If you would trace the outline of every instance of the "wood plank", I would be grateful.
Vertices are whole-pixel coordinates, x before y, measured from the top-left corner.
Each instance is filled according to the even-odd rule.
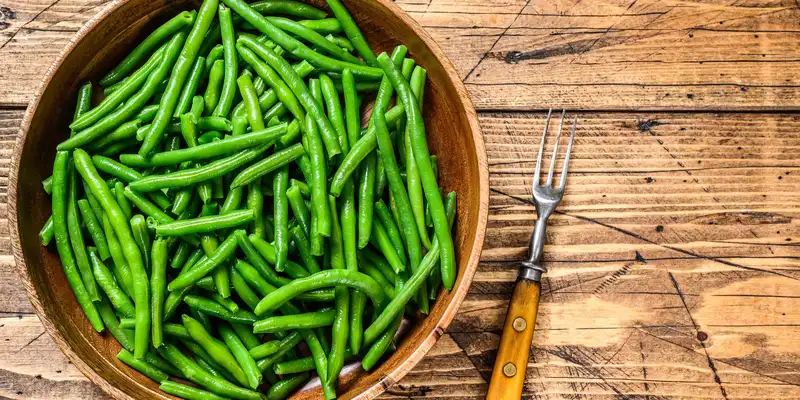
[[[542,303],[528,367],[525,397],[563,397],[680,399],[722,398],[722,389],[729,398],[767,399],[800,397],[800,283],[800,266],[796,250],[800,205],[794,195],[799,188],[800,117],[792,114],[587,113],[581,116],[564,202],[551,221],[545,258],[549,271],[543,283]],[[515,260],[522,259],[536,214],[529,200],[531,179],[544,119],[542,113],[482,113],[480,117],[489,157],[492,194],[486,249],[470,293],[445,336],[408,376],[388,391],[384,398],[484,398],[508,301],[516,275]],[[8,386],[0,385],[0,396],[79,398],[102,396],[65,359],[49,339],[41,330],[22,290],[14,282],[13,262],[7,255],[0,257],[0,325],[0,372]],[[0,138],[13,143],[22,110],[0,111]],[[6,191],[5,173],[0,181],[0,193]],[[8,243],[7,228],[0,235],[0,242]],[[0,227],[7,223],[6,215],[0,213]],[[5,196],[0,197],[0,210],[5,210]]]
[[[532,110],[550,107],[591,110],[795,110],[798,106],[800,79],[794,67],[800,58],[796,43],[800,30],[800,10],[794,0],[740,0],[731,5],[724,1],[649,0],[588,2],[579,0],[538,1],[498,0],[460,2],[452,0],[407,0],[396,2],[421,23],[443,48],[466,83],[478,110]],[[43,74],[75,31],[107,2],[95,0],[32,1],[14,0],[6,3],[10,17],[0,20],[0,75],[4,84],[0,89],[0,105],[25,106],[32,96]]]

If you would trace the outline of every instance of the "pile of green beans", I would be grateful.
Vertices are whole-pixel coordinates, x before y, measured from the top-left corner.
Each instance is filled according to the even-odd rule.
[[[428,150],[423,104],[427,73],[400,44],[390,53],[375,53],[340,0],[326,0],[332,14],[295,0],[204,0],[198,10],[183,11],[154,31],[97,83],[104,89],[101,102],[92,105],[92,82],[81,84],[69,138],[58,144],[52,175],[41,183],[52,199],[52,215],[39,234],[44,247],[53,241],[76,299],[93,329],[111,334],[120,344],[119,360],[159,383],[163,392],[188,399],[281,399],[289,396],[317,373],[326,399],[335,398],[343,363],[357,360],[369,371],[393,351],[403,317],[428,315],[440,291],[453,289],[457,274],[452,235],[457,196],[439,187],[437,158]]]

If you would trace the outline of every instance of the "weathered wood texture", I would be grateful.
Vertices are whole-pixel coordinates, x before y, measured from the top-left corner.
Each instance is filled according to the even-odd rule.
[[[800,13],[796,0],[687,1],[683,0],[468,0],[398,0],[398,4],[419,21],[443,47],[467,85],[479,110],[527,110],[551,107],[592,110],[732,109],[749,110],[797,108],[800,97],[800,78],[794,70],[800,57],[798,20]],[[108,1],[97,0],[6,0],[0,21],[0,76],[5,77],[0,92],[0,105],[26,106],[44,72],[75,31]]]
[[[781,112],[798,106],[795,66],[797,60],[800,8],[795,0],[740,0],[731,5],[720,1],[512,0],[473,1],[405,0],[397,2],[428,28],[456,64],[480,109],[522,110],[556,106],[603,111],[582,113],[566,196],[549,229],[545,260],[550,270],[543,283],[541,305],[527,371],[525,398],[660,399],[800,398],[800,266],[798,252],[800,209],[800,115]],[[480,116],[490,162],[492,192],[490,222],[483,259],[471,291],[449,330],[419,366],[384,397],[481,398],[485,395],[516,270],[514,261],[521,259],[536,215],[529,199],[534,160],[544,118],[540,112],[483,112]],[[8,159],[22,112],[44,70],[72,33],[104,3],[84,0],[10,1],[0,5],[16,12],[16,19],[0,16],[0,101],[10,107],[0,111],[0,255],[0,328],[0,396],[15,398],[103,398],[103,394],[68,364],[38,323],[16,278],[9,253],[6,199]],[[742,108],[769,111],[761,113],[728,113]]]

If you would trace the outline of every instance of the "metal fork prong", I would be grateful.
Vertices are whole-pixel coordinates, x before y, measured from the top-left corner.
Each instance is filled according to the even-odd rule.
[[[568,146],[564,161],[562,170],[559,188],[563,189],[565,187],[569,162],[574,140],[578,116],[576,115],[573,120]]]
[[[542,160],[542,156],[543,156],[548,128],[551,119],[552,109],[549,109],[545,123],[539,151],[536,165],[535,170],[535,174],[533,182],[532,187],[539,185]]]
[[[566,110],[562,110],[558,132],[551,158],[546,185],[548,187],[552,187],[552,180],[555,170],[555,164],[558,152],[559,144],[563,126]]]

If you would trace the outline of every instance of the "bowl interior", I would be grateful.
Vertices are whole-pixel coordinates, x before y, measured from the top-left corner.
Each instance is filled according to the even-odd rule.
[[[56,252],[39,245],[38,232],[50,214],[50,200],[39,183],[51,173],[56,144],[67,137],[78,85],[89,79],[95,81],[111,68],[156,27],[182,10],[197,6],[200,2],[188,0],[128,0],[102,12],[80,32],[48,75],[43,91],[26,114],[22,129],[23,140],[16,150],[11,180],[12,230],[15,257],[33,304],[48,331],[64,351],[83,372],[104,389],[118,398],[169,398],[157,389],[159,385],[123,364],[114,357],[120,348],[112,336],[95,333],[83,315],[67,283]],[[440,182],[448,191],[455,190],[458,194],[458,210],[455,240],[459,270],[455,290],[440,294],[428,317],[413,324],[394,354],[371,373],[352,372],[340,384],[343,399],[357,396],[374,397],[399,379],[418,362],[443,332],[452,319],[472,280],[481,250],[488,206],[488,179],[484,148],[474,110],[453,68],[428,36],[400,10],[388,1],[350,1],[344,2],[375,49],[389,52],[396,45],[405,43],[411,56],[428,71],[424,110],[431,152],[439,156]],[[321,392],[311,385],[300,394],[300,398],[316,398]],[[312,0],[312,4],[325,9],[324,1]]]

